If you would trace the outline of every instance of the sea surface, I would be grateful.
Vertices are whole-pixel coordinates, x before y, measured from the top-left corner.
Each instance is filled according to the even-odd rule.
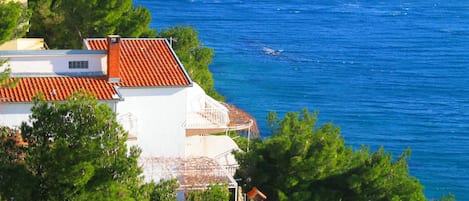
[[[227,97],[227,101],[247,111],[257,118],[263,138],[271,135],[264,117],[271,111],[277,111],[281,116],[289,111],[299,111],[303,108],[319,111],[320,123],[331,122],[340,127],[347,144],[357,149],[362,143],[375,150],[381,145],[396,156],[409,146],[412,151],[410,163],[411,174],[417,177],[425,187],[425,193],[428,198],[437,198],[449,192],[453,193],[458,200],[469,200],[469,0],[429,0],[423,1],[385,0],[290,0],[286,1],[262,0],[243,1],[227,0],[170,0],[166,1],[134,0],[134,2],[150,9],[153,17],[151,27],[159,30],[176,25],[188,25],[196,28],[204,45],[215,50],[214,62],[209,66],[214,75],[217,90]]]

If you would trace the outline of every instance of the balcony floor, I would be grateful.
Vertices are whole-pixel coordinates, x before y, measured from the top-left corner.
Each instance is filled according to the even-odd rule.
[[[251,133],[257,136],[259,132],[257,127],[256,120],[246,112],[238,108],[233,105],[222,103],[228,110],[228,113],[230,120],[229,124],[226,126],[221,126],[211,122],[202,115],[197,113],[190,113],[187,118],[194,122],[201,122],[197,124],[199,126],[194,126],[190,128],[186,128],[186,136],[203,135],[214,134],[229,131],[247,130],[249,129]]]

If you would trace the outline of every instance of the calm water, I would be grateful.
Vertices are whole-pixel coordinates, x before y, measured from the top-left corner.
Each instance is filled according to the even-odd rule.
[[[342,129],[342,134],[350,146],[357,147],[362,143],[375,149],[381,145],[396,155],[409,146],[412,150],[411,171],[426,187],[425,194],[430,198],[436,198],[451,191],[460,200],[469,200],[469,1],[370,1],[297,0],[287,1],[260,0],[256,1],[189,1],[175,0],[167,1],[133,0],[137,3],[149,8],[153,15],[152,27],[160,29],[179,24],[194,26],[205,45],[215,49],[215,58],[211,66],[216,82],[216,88],[231,102],[253,114],[258,120],[263,137],[270,134],[264,119],[268,111],[276,111],[283,115],[286,111],[298,111],[305,107],[319,111],[321,122],[332,121]],[[268,51],[277,51],[278,55],[267,55]]]

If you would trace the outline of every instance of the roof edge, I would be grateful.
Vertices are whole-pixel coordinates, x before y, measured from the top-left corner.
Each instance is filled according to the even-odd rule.
[[[0,104],[31,104],[35,102],[33,100],[29,101],[12,101],[4,100],[0,100]],[[108,99],[104,99],[96,98],[96,100],[100,101],[104,101],[117,102],[121,100],[122,99],[113,99],[115,98]],[[68,101],[65,99],[63,100],[46,100],[46,102],[63,102]],[[5,99],[4,97],[3,99]]]
[[[106,54],[106,51],[100,50],[8,50],[6,51],[0,51],[0,55],[4,56],[2,57],[9,56],[7,57],[16,56],[33,56],[54,55],[69,55],[90,54]]]
[[[165,38],[127,38],[121,37],[121,40],[168,40]],[[84,41],[97,40],[106,40],[106,38],[87,38],[83,39]]]
[[[193,85],[193,81],[192,80],[188,74],[184,66],[175,52],[167,39],[168,38],[164,38],[165,43],[168,47],[170,50],[172,54],[175,58],[184,74],[188,80],[189,82],[189,86],[192,86]]]

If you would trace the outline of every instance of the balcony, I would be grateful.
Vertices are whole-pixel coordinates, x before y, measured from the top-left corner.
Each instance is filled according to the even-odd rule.
[[[117,121],[124,129],[124,130],[128,131],[127,141],[136,141],[138,136],[137,125],[137,120],[136,116],[131,113],[127,113],[120,115],[117,117]]]
[[[186,157],[207,157],[212,159],[226,169],[229,174],[233,176],[236,170],[239,166],[232,152],[235,151],[241,151],[236,143],[229,136],[223,135],[208,135],[204,136],[194,136],[186,137],[185,154]]]
[[[204,91],[194,82],[194,86],[188,92],[188,101],[187,106],[188,110],[186,118],[185,129],[186,127],[186,136],[220,133],[227,131],[230,120],[228,113],[228,109],[224,105],[210,97],[206,95]]]
[[[212,184],[227,184],[227,187],[233,189],[237,189],[237,183],[232,176],[226,171],[224,167],[215,160],[207,157],[149,157],[140,159],[139,163],[143,166],[143,173],[147,182],[153,181],[158,182],[161,178],[166,180],[176,178],[179,184],[179,188],[178,191],[186,192],[192,190],[203,190]]]

